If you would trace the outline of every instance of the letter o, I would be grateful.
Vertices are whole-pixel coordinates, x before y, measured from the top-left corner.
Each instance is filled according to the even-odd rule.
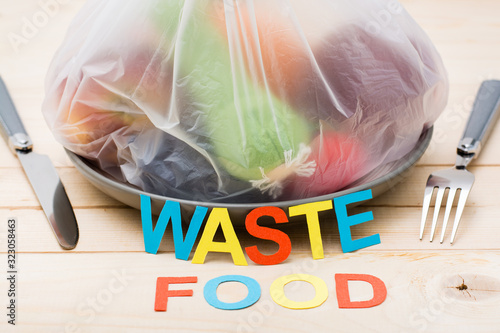
[[[207,303],[216,308],[224,310],[239,310],[250,306],[256,303],[259,299],[261,295],[261,289],[259,283],[255,280],[249,277],[238,275],[228,275],[224,276],[221,276],[208,281],[204,288],[204,296]],[[217,296],[217,287],[224,282],[239,282],[245,285],[248,290],[248,294],[245,299],[234,303],[229,303],[220,301]]]
[[[280,306],[291,309],[308,309],[317,307],[324,303],[328,297],[328,288],[325,282],[321,278],[307,274],[292,274],[290,275],[284,276],[277,279],[273,282],[270,288],[270,294],[274,301]],[[302,302],[293,301],[287,298],[284,292],[284,286],[289,283],[296,281],[302,281],[310,283],[315,288],[316,294],[314,298],[308,301]]]

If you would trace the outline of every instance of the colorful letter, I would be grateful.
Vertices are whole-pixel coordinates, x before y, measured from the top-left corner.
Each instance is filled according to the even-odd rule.
[[[294,274],[277,278],[272,284],[270,288],[271,297],[277,304],[290,309],[308,309],[317,307],[324,303],[328,297],[328,289],[326,283],[320,278],[306,274]],[[284,285],[294,281],[306,281],[314,286],[316,293],[315,297],[309,301],[301,302],[293,301],[287,298],[284,292]]]
[[[208,281],[204,288],[204,296],[207,302],[213,307],[224,310],[239,310],[250,306],[256,303],[259,299],[261,295],[261,289],[259,283],[255,280],[249,277],[238,275],[225,275]],[[248,290],[248,294],[245,299],[234,303],[228,303],[220,301],[217,296],[217,287],[224,282],[239,282],[245,285]]]
[[[159,277],[157,280],[155,300],[155,311],[167,311],[167,305],[169,297],[175,297],[192,296],[194,291],[190,290],[169,290],[169,284],[192,283],[197,283],[197,277]]]
[[[339,233],[343,252],[351,252],[359,249],[378,244],[380,243],[380,238],[379,234],[371,235],[371,236],[355,240],[352,240],[350,227],[362,223],[373,220],[373,215],[371,211],[351,216],[348,216],[346,206],[351,203],[363,201],[373,198],[371,190],[366,190],[364,191],[358,192],[342,196],[343,197],[334,198],[334,204],[337,217]]]
[[[210,214],[200,241],[193,257],[192,263],[200,264],[204,263],[204,261],[208,252],[226,252],[231,253],[235,265],[248,265],[230,219],[227,208],[213,208]],[[219,226],[220,225],[226,241],[224,242],[218,242],[212,241]]]
[[[322,239],[320,229],[318,213],[321,211],[332,209],[332,203],[329,199],[329,201],[316,202],[295,206],[289,207],[289,215],[291,216],[304,215],[305,213],[307,222],[310,240],[313,259],[320,259],[324,258]]]
[[[185,240],[182,229],[181,211],[179,202],[166,201],[163,207],[154,230],[152,225],[151,202],[150,196],[141,195],[141,215],[144,241],[145,245],[145,251],[149,253],[156,254],[160,245],[160,243],[170,219],[172,220],[173,236],[176,259],[188,260],[190,254],[208,209],[204,207],[197,206],[189,225]]]
[[[247,215],[245,223],[247,231],[253,236],[262,239],[271,240],[275,242],[279,245],[278,251],[274,254],[270,255],[265,255],[260,252],[256,246],[246,247],[245,249],[248,256],[255,263],[263,265],[271,265],[278,264],[286,260],[291,252],[291,241],[287,234],[281,231],[270,228],[259,226],[256,221],[263,216],[268,216],[273,217],[276,223],[287,223],[288,219],[285,212],[281,209],[277,207],[260,207],[253,210]]]
[[[367,308],[376,306],[382,303],[386,298],[387,294],[387,290],[384,282],[375,276],[363,274],[336,274],[335,276],[337,300],[339,308]],[[373,289],[373,296],[371,300],[363,301],[351,301],[350,298],[348,286],[348,281],[364,281],[370,283]]]

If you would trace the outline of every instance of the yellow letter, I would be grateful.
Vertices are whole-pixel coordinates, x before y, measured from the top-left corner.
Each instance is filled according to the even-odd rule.
[[[231,253],[235,265],[248,265],[244,256],[243,251],[234,230],[233,226],[226,208],[213,208],[210,214],[200,241],[192,260],[192,263],[203,264],[208,252],[226,252]],[[224,242],[218,242],[212,241],[219,226],[220,225],[226,241]]]
[[[320,259],[324,258],[322,239],[320,230],[318,212],[321,211],[328,210],[333,208],[332,200],[325,201],[312,203],[289,207],[289,216],[306,215],[306,218],[310,240],[313,259]]]
[[[277,304],[290,309],[308,309],[317,307],[324,303],[328,297],[328,288],[325,282],[321,278],[306,274],[291,274],[293,275],[284,276],[277,279],[273,282],[270,288],[270,295]],[[315,289],[316,293],[315,297],[308,301],[302,302],[293,301],[286,297],[284,290],[285,285],[294,281],[304,281],[313,285]]]

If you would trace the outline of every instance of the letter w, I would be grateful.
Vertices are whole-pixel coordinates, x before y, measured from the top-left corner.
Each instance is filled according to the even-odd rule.
[[[182,225],[180,205],[178,202],[166,201],[158,219],[155,229],[153,230],[152,216],[151,211],[151,197],[141,194],[141,215],[145,249],[146,252],[156,254],[159,248],[161,240],[164,234],[169,221],[172,220],[173,237],[175,250],[175,255],[177,259],[188,260],[189,256],[202,224],[208,210],[206,207],[197,206],[188,228],[185,239],[183,234]]]

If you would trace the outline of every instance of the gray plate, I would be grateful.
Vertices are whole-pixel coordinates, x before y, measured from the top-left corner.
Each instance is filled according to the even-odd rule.
[[[185,222],[189,221],[197,205],[210,208],[217,207],[227,207],[234,226],[244,225],[246,216],[253,208],[264,206],[276,206],[288,211],[288,207],[308,203],[328,200],[348,194],[364,190],[371,189],[373,197],[377,196],[393,187],[403,179],[423,154],[429,145],[432,135],[433,127],[421,134],[419,142],[413,150],[398,161],[382,166],[374,170],[369,174],[343,190],[329,194],[305,199],[275,202],[243,204],[219,203],[202,202],[178,199],[144,192],[131,185],[112,178],[95,167],[87,160],[67,150],[65,151],[75,166],[93,185],[108,195],[132,207],[140,209],[140,193],[151,197],[153,214],[159,215],[166,201],[178,201],[181,205],[182,215]]]

